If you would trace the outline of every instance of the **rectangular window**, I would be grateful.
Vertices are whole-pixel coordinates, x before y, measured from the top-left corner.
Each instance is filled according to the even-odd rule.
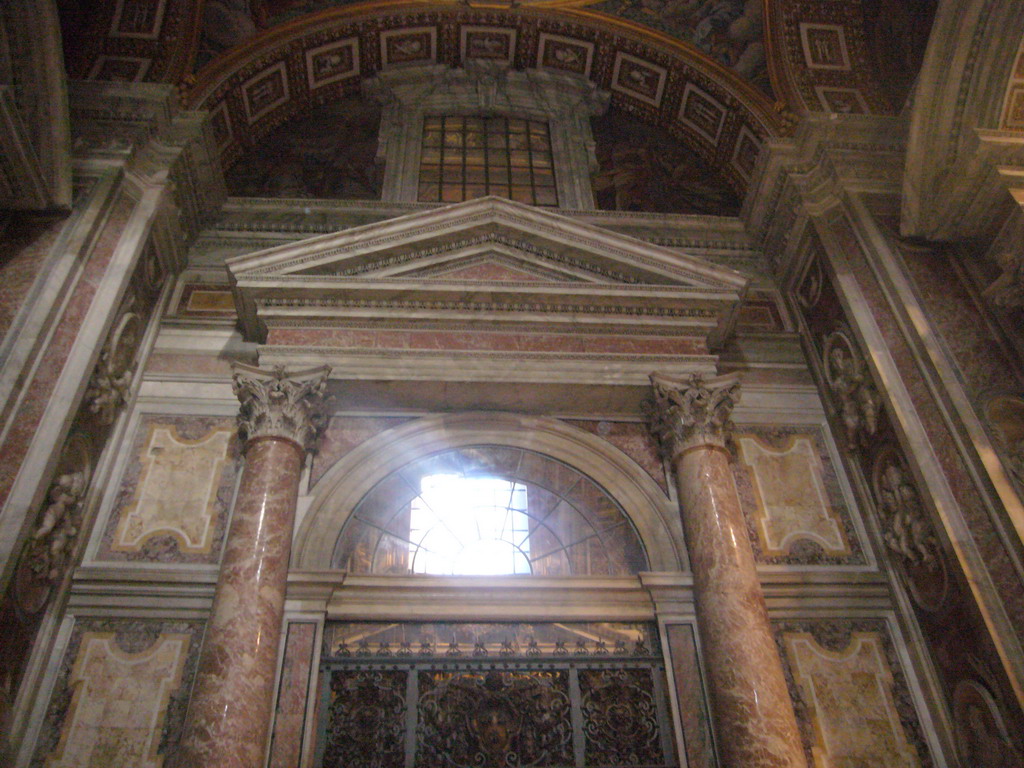
[[[424,121],[418,193],[418,200],[424,202],[459,202],[487,195],[496,195],[532,205],[558,206],[549,130],[546,122],[519,118],[491,117],[427,116]]]

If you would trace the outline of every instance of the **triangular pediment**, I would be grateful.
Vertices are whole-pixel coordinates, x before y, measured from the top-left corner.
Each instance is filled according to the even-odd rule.
[[[361,322],[394,321],[398,318],[437,323],[469,323],[471,317],[516,317],[517,322],[566,322],[573,317],[583,317],[596,328],[619,324],[627,317],[640,324],[684,324],[694,336],[727,332],[747,282],[741,274],[698,258],[596,227],[551,211],[490,197],[420,212],[229,259],[227,266],[235,285],[240,319],[247,337],[261,339],[275,322],[289,326],[339,323],[358,314]]]
[[[554,212],[492,196],[412,214],[229,259],[228,268],[236,281],[267,278],[330,277],[365,278],[396,277],[405,272],[490,248],[515,254],[524,264],[533,263],[536,268],[575,273],[582,279],[639,284],[688,286],[738,291],[747,283],[745,278],[733,271],[688,254],[682,254],[560,215]]]
[[[479,249],[441,254],[429,263],[414,261],[400,268],[385,272],[381,270],[371,273],[378,277],[415,278],[426,280],[443,280],[485,283],[494,282],[608,282],[607,277],[579,267],[571,269],[533,253],[522,253],[496,239],[482,244]]]

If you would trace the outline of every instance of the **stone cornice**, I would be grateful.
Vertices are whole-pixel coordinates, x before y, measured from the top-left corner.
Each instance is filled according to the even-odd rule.
[[[937,240],[958,240],[985,234],[993,225],[992,216],[1006,193],[996,176],[983,141],[980,146],[976,132],[999,128],[1004,96],[1024,30],[1024,17],[1019,0],[966,0],[939,4],[914,98],[909,128],[907,158],[903,188],[902,226],[904,235]],[[1017,161],[1024,164],[1019,151]]]
[[[219,209],[226,196],[223,174],[216,159],[215,145],[207,113],[179,110],[177,102],[177,94],[171,86],[143,83],[117,83],[72,81],[69,85],[69,102],[74,125],[73,150],[77,160],[98,162],[123,168],[130,182],[140,190],[159,185],[168,185],[183,240],[190,241]]]

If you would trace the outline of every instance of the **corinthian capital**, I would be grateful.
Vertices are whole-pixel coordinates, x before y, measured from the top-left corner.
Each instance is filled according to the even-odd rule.
[[[652,432],[658,438],[665,450],[673,455],[690,447],[707,444],[724,447],[732,428],[731,413],[740,396],[740,384],[735,374],[705,379],[699,373],[680,379],[673,379],[654,373],[650,376],[654,396],[649,411]]]
[[[260,437],[276,437],[293,441],[305,450],[311,449],[325,421],[324,398],[330,367],[326,366],[290,372],[279,366],[269,371],[256,367],[235,363],[233,367],[233,389],[241,404],[239,415],[239,428],[244,440],[249,440]]]

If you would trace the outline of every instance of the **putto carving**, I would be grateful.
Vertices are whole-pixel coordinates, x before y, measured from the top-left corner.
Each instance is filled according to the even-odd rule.
[[[16,574],[18,606],[27,613],[36,613],[45,606],[54,587],[59,584],[70,566],[83,522],[83,503],[89,483],[91,468],[88,439],[78,433],[69,439],[56,477],[50,487],[33,529],[22,551]]]
[[[86,401],[90,412],[96,415],[102,425],[112,424],[119,410],[127,401],[134,373],[132,364],[140,340],[141,318],[133,311],[126,311],[121,315],[101,353],[99,361],[91,379],[86,394]]]
[[[918,494],[904,465],[893,450],[885,450],[876,462],[874,472],[874,488],[876,500],[884,524],[883,537],[886,545],[908,565],[929,570],[937,569],[937,541]]]
[[[1004,251],[996,259],[998,265],[1003,273],[985,289],[984,295],[996,305],[1005,308],[1017,308],[1024,307],[1024,251]]]
[[[31,535],[32,543],[28,550],[28,565],[38,578],[53,583],[61,576],[69,556],[71,545],[79,533],[81,502],[86,490],[85,475],[81,470],[58,477],[51,488],[48,496],[49,502],[36,529]]]
[[[324,412],[326,385],[330,367],[324,366],[289,373],[281,366],[270,371],[242,364],[233,364],[233,389],[241,404],[239,415],[239,431],[244,441],[260,437],[277,437],[293,441],[306,450],[311,450],[326,420]]]
[[[881,399],[870,377],[863,357],[845,330],[836,330],[827,336],[824,343],[823,362],[826,378],[835,400],[835,404],[845,428],[847,447],[852,451],[867,446],[878,430]]]
[[[693,374],[682,379],[673,379],[653,372],[650,377],[653,390],[653,401],[648,403],[647,409],[652,431],[667,452],[673,454],[695,445],[710,444],[724,447],[732,430],[731,413],[740,396],[740,384],[735,374],[705,379],[701,374]]]

